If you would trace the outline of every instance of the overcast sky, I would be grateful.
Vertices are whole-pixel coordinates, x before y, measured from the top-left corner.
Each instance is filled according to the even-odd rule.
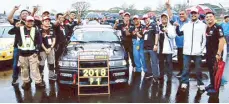
[[[42,6],[44,10],[49,10],[53,9],[59,11],[57,12],[62,12],[71,9],[71,4],[78,1],[83,1],[81,0],[5,0],[3,3],[3,0],[1,0],[0,9],[0,13],[2,13],[5,9],[7,12],[10,11],[16,5],[21,5],[21,8],[19,9],[25,9],[27,5],[28,6],[33,6],[38,5]],[[142,9],[146,6],[149,6],[153,8],[151,9],[157,9],[155,8],[159,5],[165,4],[165,1],[167,0],[82,0],[89,2],[91,5],[90,9],[93,9],[106,10],[112,7],[119,6],[120,6],[124,3],[129,4],[135,4],[135,7],[138,9]],[[212,3],[216,4],[220,3],[224,5],[225,4],[229,4],[229,0],[189,0],[192,6],[200,3]],[[188,1],[186,0],[170,0],[171,4],[173,5],[179,3],[185,3]]]

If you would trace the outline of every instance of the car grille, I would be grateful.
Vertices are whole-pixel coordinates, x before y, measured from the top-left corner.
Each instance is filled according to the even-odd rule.
[[[82,68],[86,68],[99,67],[106,67],[107,66],[107,62],[103,61],[105,62],[80,62],[80,67]]]

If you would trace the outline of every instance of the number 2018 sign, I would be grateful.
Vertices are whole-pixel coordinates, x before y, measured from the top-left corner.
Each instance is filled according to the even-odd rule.
[[[84,69],[83,71],[83,75],[84,77],[88,77],[89,79],[90,85],[92,85],[94,81],[96,81],[98,86],[99,84],[100,86],[101,78],[102,77],[106,77],[107,75],[107,73],[106,69]],[[94,77],[92,76],[98,76],[94,78],[90,78],[92,77]]]

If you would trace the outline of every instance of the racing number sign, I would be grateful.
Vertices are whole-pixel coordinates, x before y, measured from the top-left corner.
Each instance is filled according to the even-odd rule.
[[[106,94],[110,94],[110,90],[109,67],[109,58],[107,53],[105,52],[87,52],[83,51],[85,52],[80,52],[78,58],[78,95],[97,95]],[[107,92],[86,93],[82,93],[84,92],[80,90],[86,87],[89,87],[90,89],[94,89],[90,87],[107,87]],[[106,63],[101,66],[97,65],[90,66],[94,63]],[[86,63],[91,63],[89,64],[84,64]]]
[[[85,77],[89,77],[90,86],[91,84],[92,86],[95,81],[96,83],[96,85],[101,85],[100,81],[101,83],[101,77],[106,77],[107,75],[107,70],[104,68],[100,69],[102,68],[97,68],[99,69],[84,69],[83,72],[83,76]],[[95,76],[98,78],[93,78]]]

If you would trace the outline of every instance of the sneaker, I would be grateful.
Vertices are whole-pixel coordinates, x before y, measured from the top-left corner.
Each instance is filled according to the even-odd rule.
[[[182,72],[179,72],[176,76],[177,78],[181,78],[182,74]]]
[[[55,75],[51,77],[49,77],[49,80],[53,80],[53,81],[57,80],[57,76]]]
[[[205,86],[203,85],[198,85],[198,89],[201,91],[205,91]]]
[[[207,91],[207,95],[217,94],[216,93],[218,92],[214,89],[208,89]]]
[[[23,83],[22,88],[22,89],[27,90],[31,87],[31,84],[29,83]]]
[[[205,87],[205,90],[213,89],[213,87],[210,83],[209,85]]]
[[[13,79],[12,84],[12,86],[18,85],[19,84],[17,80],[18,79]]]
[[[144,78],[147,79],[154,77],[153,76],[153,74],[146,73]]]
[[[41,83],[35,84],[36,88],[45,88],[45,85],[42,81]]]
[[[184,83],[181,85],[181,89],[187,89],[188,85]]]

